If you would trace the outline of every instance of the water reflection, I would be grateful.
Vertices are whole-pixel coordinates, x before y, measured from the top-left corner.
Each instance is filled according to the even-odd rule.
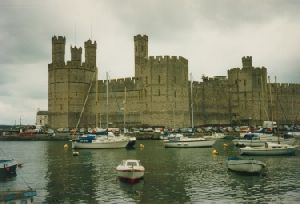
[[[16,189],[30,186],[37,190],[37,196],[34,200],[38,203],[158,203],[201,203],[205,202],[228,203],[295,203],[300,200],[300,156],[299,151],[296,156],[282,157],[254,157],[267,164],[267,171],[265,176],[243,176],[227,170],[227,160],[228,156],[238,155],[238,150],[227,140],[219,140],[214,147],[220,154],[212,154],[212,148],[174,149],[164,148],[161,141],[143,141],[144,149],[137,148],[129,151],[125,149],[111,150],[79,150],[80,155],[76,157],[72,156],[72,148],[63,149],[65,142],[14,142],[0,143],[0,147],[23,163],[24,167],[17,170],[17,176],[6,180],[1,180],[1,189]],[[139,159],[145,168],[144,180],[134,185],[120,182],[117,178],[116,166],[124,159]]]

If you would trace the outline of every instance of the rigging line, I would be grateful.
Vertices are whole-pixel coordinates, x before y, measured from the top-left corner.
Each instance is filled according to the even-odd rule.
[[[32,189],[32,188],[29,184],[29,182],[28,184],[21,173],[20,175],[18,174],[21,178],[21,179],[28,188],[29,189],[33,190]],[[21,171],[23,170],[18,170]],[[20,169],[20,168],[19,167],[19,169]],[[36,189],[35,188],[35,190],[36,190]]]
[[[76,125],[75,132],[76,133],[78,127],[83,113],[85,106],[87,102],[90,91],[93,83],[93,79],[95,75],[96,72],[94,72],[92,76],[90,84],[87,95],[86,96],[82,109],[80,114],[79,119]]]

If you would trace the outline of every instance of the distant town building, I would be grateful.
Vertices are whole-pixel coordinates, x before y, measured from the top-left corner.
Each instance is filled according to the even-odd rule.
[[[36,120],[36,124],[37,126],[41,126],[44,127],[48,125],[48,111],[43,111],[39,110],[37,111]]]
[[[264,120],[276,120],[280,123],[288,124],[299,122],[300,114],[300,84],[290,84],[268,83],[267,70],[264,66],[259,68],[252,66],[252,56],[242,57],[242,68],[233,68],[228,70],[228,76],[203,77],[201,82],[194,80],[191,87],[191,83],[188,79],[188,60],[180,56],[148,56],[148,35],[138,35],[134,38],[135,68],[135,76],[130,78],[98,80],[98,69],[96,65],[96,53],[97,43],[89,40],[84,43],[85,61],[82,63],[82,48],[70,47],[72,60],[65,62],[65,37],[60,36],[52,38],[52,61],[48,67],[48,100],[49,128],[73,128],[77,126],[86,128],[93,127],[123,127],[125,122],[125,127],[167,127],[178,128],[191,126],[191,109],[193,111],[194,126],[209,125],[245,124],[261,125]]]

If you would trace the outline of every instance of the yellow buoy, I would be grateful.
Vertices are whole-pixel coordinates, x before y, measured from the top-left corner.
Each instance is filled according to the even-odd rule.
[[[64,144],[64,148],[68,148],[68,144]]]
[[[212,154],[216,154],[215,155],[219,154],[217,150],[215,149],[213,149]]]
[[[79,156],[79,152],[73,152],[73,156]]]

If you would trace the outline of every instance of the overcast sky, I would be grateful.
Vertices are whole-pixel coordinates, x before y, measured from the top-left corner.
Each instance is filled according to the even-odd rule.
[[[0,124],[12,124],[19,123],[21,118],[23,124],[35,124],[36,109],[47,110],[48,105],[47,101],[48,65],[51,61],[51,36],[56,35],[62,35],[66,37],[66,61],[70,59],[70,45],[83,46],[83,42],[91,38],[97,41],[97,65],[99,69],[99,78],[104,80],[106,71],[112,78],[129,77],[134,76],[133,36],[137,34],[145,34],[149,36],[149,55],[168,55],[183,56],[189,60],[189,72],[193,72],[193,80],[200,81],[203,74],[207,76],[227,75],[227,70],[234,67],[241,67],[241,57],[249,55],[253,56],[253,66],[257,67],[266,66],[272,81],[277,75],[277,81],[285,83],[300,83],[300,0],[215,0],[106,0],[0,0]]]

